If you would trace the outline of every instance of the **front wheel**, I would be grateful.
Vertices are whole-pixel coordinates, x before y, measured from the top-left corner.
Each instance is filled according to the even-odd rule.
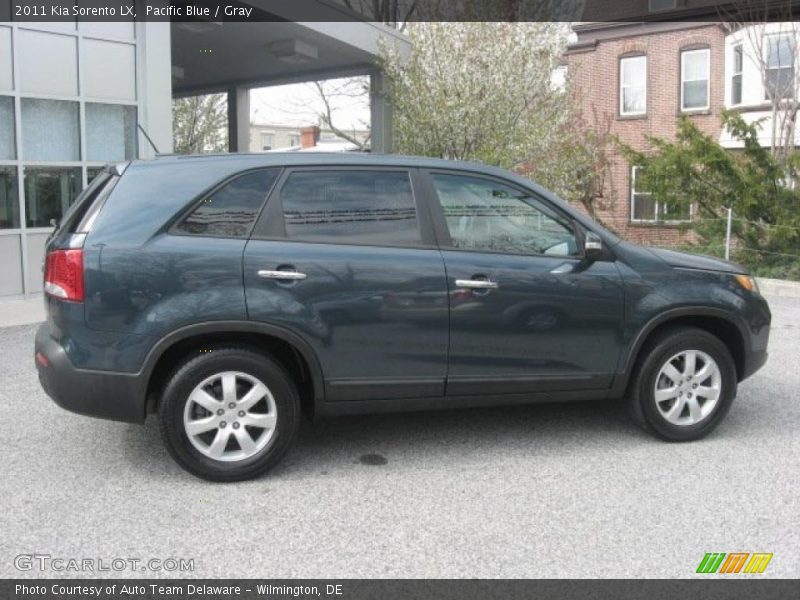
[[[288,448],[298,427],[300,414],[298,394],[292,380],[279,363],[267,356],[243,347],[207,348],[182,364],[173,374],[166,385],[159,407],[159,421],[162,438],[174,459],[184,468],[197,476],[214,481],[234,481],[252,478],[262,474],[278,462]]]
[[[667,330],[648,343],[642,353],[629,398],[631,411],[638,422],[657,436],[670,441],[690,441],[704,437],[716,427],[728,411],[736,395],[737,383],[735,364],[727,347],[716,337],[701,329],[683,327]]]

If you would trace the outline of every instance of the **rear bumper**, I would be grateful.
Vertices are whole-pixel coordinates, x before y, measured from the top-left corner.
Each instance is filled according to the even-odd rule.
[[[45,366],[35,359],[40,382],[45,392],[62,408],[80,414],[118,421],[141,423],[145,417],[145,390],[139,375],[133,374],[103,371],[78,369],[72,365],[63,347],[50,336],[49,325],[43,324],[36,333],[35,354],[41,353],[49,364]]]

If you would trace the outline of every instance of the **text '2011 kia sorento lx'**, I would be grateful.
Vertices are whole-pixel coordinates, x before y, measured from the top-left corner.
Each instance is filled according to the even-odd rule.
[[[641,247],[622,241],[536,184],[506,171],[474,164],[396,156],[291,153],[168,158],[110,166],[88,186],[59,224],[47,243],[44,285],[48,317],[36,336],[35,361],[44,390],[62,407],[86,415],[139,423],[156,412],[164,442],[175,460],[192,473],[213,480],[239,480],[259,475],[277,462],[289,447],[303,414],[311,416],[559,400],[626,398],[637,421],[658,437],[678,441],[698,439],[713,430],[729,410],[739,383],[766,361],[771,314],[752,277],[735,264],[711,258]]]

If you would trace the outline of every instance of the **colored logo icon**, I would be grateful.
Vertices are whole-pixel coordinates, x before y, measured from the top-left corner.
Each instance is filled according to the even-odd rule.
[[[743,553],[706,553],[697,568],[696,573],[712,574],[714,573],[723,574],[737,574],[741,573],[752,574],[764,573],[773,556],[773,553]]]

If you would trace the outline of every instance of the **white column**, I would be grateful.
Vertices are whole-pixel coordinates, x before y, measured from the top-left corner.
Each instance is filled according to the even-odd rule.
[[[237,86],[228,90],[228,116],[229,152],[250,152],[250,90],[246,87]]]
[[[371,152],[376,153],[392,153],[392,109],[387,97],[387,90],[385,78],[381,71],[373,71],[370,75],[370,102],[371,124]]]

